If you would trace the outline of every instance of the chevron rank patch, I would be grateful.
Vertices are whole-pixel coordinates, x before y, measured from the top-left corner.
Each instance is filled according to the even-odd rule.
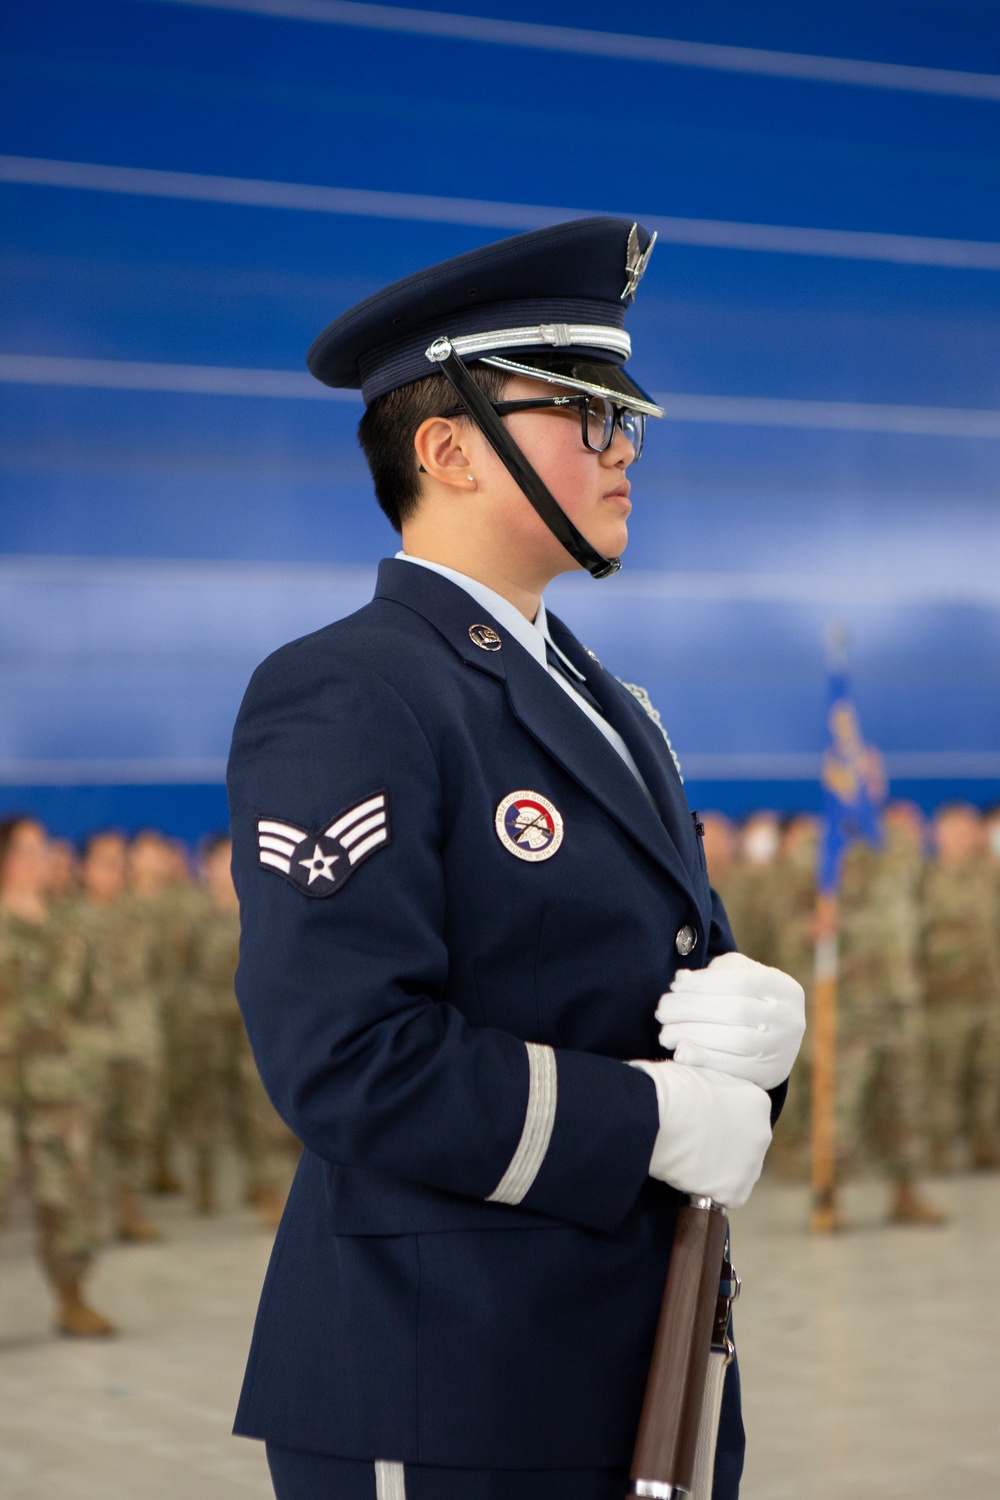
[[[379,792],[343,811],[321,832],[316,833],[276,819],[257,818],[259,863],[276,871],[306,895],[319,898],[332,895],[343,886],[357,867],[390,841],[387,794]]]

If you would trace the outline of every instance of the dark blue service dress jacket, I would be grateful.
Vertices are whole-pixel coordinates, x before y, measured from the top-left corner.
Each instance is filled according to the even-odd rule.
[[[473,1468],[628,1468],[680,1197],[646,1176],[658,1123],[654,1083],[624,1060],[660,1056],[654,1007],[679,965],[700,966],[735,943],[709,884],[700,840],[664,733],[636,699],[550,615],[550,630],[630,749],[656,806],[602,735],[540,665],[459,586],[428,570],[397,560],[382,562],[375,600],[356,614],[279,650],[254,673],[235,728],[229,774],[236,881],[243,915],[237,991],[255,1056],[271,1099],[305,1146],[263,1289],[235,1430],[285,1446],[347,1457]],[[734,1377],[723,1420],[716,1494],[736,1495],[743,1439]]]

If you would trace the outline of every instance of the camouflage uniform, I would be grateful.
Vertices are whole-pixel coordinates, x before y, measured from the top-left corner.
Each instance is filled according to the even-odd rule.
[[[86,959],[82,1006],[82,1019],[104,1037],[105,1079],[101,1132],[110,1157],[113,1183],[116,1189],[138,1193],[147,1184],[155,1117],[162,1073],[162,1045],[156,999],[151,980],[150,928],[135,900],[128,896],[112,906],[101,906],[85,899],[74,902],[71,926],[84,947]]]
[[[929,1133],[934,1165],[945,1170],[955,1164],[956,1149],[964,1139],[970,1142],[974,1161],[989,1166],[1000,1158],[997,1123],[997,1090],[1000,1022],[1000,935],[996,878],[985,858],[949,868],[933,861],[924,873],[921,907],[921,974],[924,990]]]
[[[18,1158],[22,1159],[37,1224],[40,1257],[52,1282],[59,1287],[77,1284],[90,1263],[97,1240],[93,1171],[93,1148],[101,1061],[90,1036],[79,1026],[79,1002],[84,954],[72,935],[59,930],[51,918],[36,925],[0,909],[0,1209],[4,1204]]]
[[[747,934],[752,945],[743,949],[749,956],[788,973],[802,985],[805,992],[807,1017],[811,1021],[815,959],[814,925],[816,908],[816,840],[807,838],[798,843],[793,854],[787,854],[755,873],[756,887]],[[790,1080],[787,1100],[775,1132],[775,1139],[770,1155],[774,1166],[782,1175],[798,1179],[808,1176],[811,1138],[811,1028],[809,1024]]]
[[[206,895],[202,902],[192,944],[192,977],[185,1033],[191,1064],[182,1070],[187,1081],[181,1127],[192,1145],[206,1172],[223,1129],[227,1129],[246,1163],[250,1193],[266,1189],[284,1190],[298,1143],[273,1108],[260,1080],[236,1001],[234,982],[239,953],[240,912],[217,907]]]
[[[171,888],[156,896],[144,899],[133,897],[134,905],[144,924],[149,981],[155,1001],[161,1042],[161,1081],[157,1096],[154,1129],[154,1153],[160,1175],[172,1175],[168,1164],[173,1143],[179,1132],[184,1096],[188,1088],[186,1070],[199,1067],[184,1034],[189,1007],[187,998],[191,983],[191,955],[192,933],[200,903],[197,893],[188,888]]]
[[[890,830],[882,849],[856,842],[845,854],[840,893],[839,970],[837,997],[836,1128],[838,1166],[842,1174],[867,1155],[875,1158],[895,1181],[912,1180],[921,1158],[920,1114],[921,1110],[920,999],[917,965],[918,925],[917,895],[921,869],[920,854],[902,837]]]
[[[774,866],[762,866],[740,861],[712,882],[725,907],[739,951],[760,962],[771,963],[767,955],[772,929],[768,909],[769,882],[773,874]]]

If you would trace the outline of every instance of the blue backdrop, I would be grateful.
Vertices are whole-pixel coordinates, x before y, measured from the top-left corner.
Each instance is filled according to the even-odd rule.
[[[814,805],[823,725],[823,628],[834,619],[849,625],[854,685],[866,735],[886,752],[895,788],[930,804],[946,794],[1000,799],[1000,10],[995,3],[633,4],[622,17],[595,3],[456,3],[421,12],[324,0],[6,0],[0,159],[5,297],[1,323],[0,796],[73,833],[102,822],[158,823],[189,837],[225,818],[221,778],[231,724],[249,671],[276,644],[360,605],[394,537],[375,506],[354,436],[360,406],[328,396],[302,372],[305,347],[333,314],[390,279],[518,229],[593,210],[638,215],[662,235],[630,320],[637,375],[668,407],[635,474],[632,536],[624,574],[602,585],[575,578],[553,586],[552,602],[612,669],[649,687],[683,760],[695,803],[727,807]]]

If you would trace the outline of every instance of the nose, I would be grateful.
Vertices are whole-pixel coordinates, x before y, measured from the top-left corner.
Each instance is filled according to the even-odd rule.
[[[617,466],[624,469],[634,461],[635,455],[634,447],[618,423],[616,423],[611,444],[602,455],[602,459],[607,460],[609,466]]]

